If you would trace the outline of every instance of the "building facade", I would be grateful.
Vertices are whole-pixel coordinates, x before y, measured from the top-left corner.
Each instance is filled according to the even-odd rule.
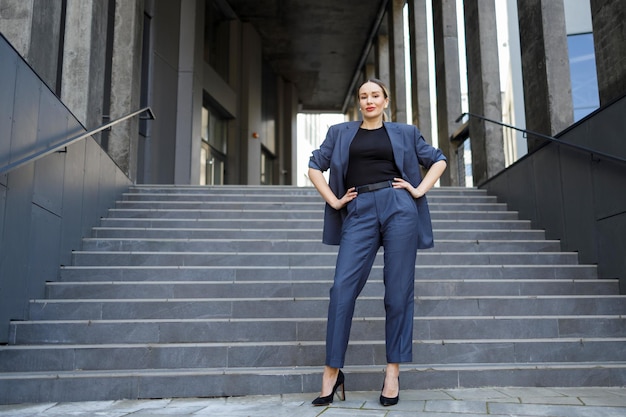
[[[497,17],[494,0],[362,0],[303,0],[299,2],[226,0],[2,0],[0,14],[3,53],[0,96],[0,169],[21,150],[47,146],[59,122],[50,107],[67,119],[62,134],[93,128],[149,105],[156,115],[156,120],[132,119],[93,136],[96,143],[114,164],[97,155],[98,169],[89,158],[97,152],[90,149],[80,165],[69,159],[71,149],[60,162],[47,162],[44,167],[0,175],[0,223],[2,262],[0,266],[0,324],[23,317],[25,300],[39,296],[45,280],[55,280],[59,265],[70,261],[70,252],[100,216],[104,207],[111,207],[121,187],[134,183],[207,185],[232,184],[297,185],[297,116],[299,112],[338,112],[353,120],[359,117],[353,94],[360,81],[373,77],[381,78],[392,90],[391,119],[402,122],[410,119],[425,132],[436,132],[438,144],[450,161],[441,185],[462,185],[465,177],[463,142],[470,138],[473,182],[478,185],[495,175],[520,154],[501,131],[478,119],[462,120],[461,74],[467,74],[468,112],[500,120],[508,115],[513,124],[547,135],[555,135],[574,124],[577,108],[577,84],[572,84],[570,68],[580,62],[589,62],[589,16],[600,106],[610,103],[626,94],[626,3],[622,0],[592,0],[588,1],[536,0],[508,2],[511,44],[519,41],[519,67],[512,58],[511,86],[500,83],[498,67]],[[582,31],[568,25],[568,10],[588,10]],[[339,89],[339,98],[307,106],[309,96],[335,97]],[[18,54],[39,78],[32,77],[13,51]],[[530,137],[527,149],[532,150],[541,144]],[[459,56],[467,56],[467,67],[461,68]],[[514,97],[502,97],[502,91],[513,91]],[[582,50],[578,58],[567,50]],[[459,37],[466,37],[460,54]],[[106,192],[90,195],[98,187]],[[581,43],[571,37],[583,34]],[[0,343],[8,336],[0,332]]]

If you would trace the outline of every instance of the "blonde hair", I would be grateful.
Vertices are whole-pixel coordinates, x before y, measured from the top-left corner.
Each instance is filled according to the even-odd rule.
[[[361,84],[357,90],[357,103],[359,100],[359,92],[361,87],[366,84],[371,82],[380,86],[383,92],[384,98],[390,100],[389,95],[389,91],[386,85],[380,80],[376,78],[370,78],[365,81]],[[386,112],[383,111],[383,121],[386,122],[390,121],[390,117],[388,116]]]

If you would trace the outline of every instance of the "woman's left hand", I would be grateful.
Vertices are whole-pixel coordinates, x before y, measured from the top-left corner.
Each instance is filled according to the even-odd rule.
[[[393,184],[393,188],[403,188],[407,190],[411,195],[412,197],[416,199],[422,197],[425,193],[421,192],[418,188],[413,187],[410,183],[401,178],[394,178]]]

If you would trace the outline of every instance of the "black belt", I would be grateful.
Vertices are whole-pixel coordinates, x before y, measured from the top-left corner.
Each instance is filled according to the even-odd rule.
[[[392,183],[391,179],[386,181],[380,182],[356,187],[357,194],[358,193],[365,193],[374,191],[385,188],[389,188],[392,187]]]

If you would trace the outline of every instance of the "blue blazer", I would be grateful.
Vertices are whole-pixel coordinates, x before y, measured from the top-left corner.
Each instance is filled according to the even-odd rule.
[[[446,159],[441,151],[426,142],[418,129],[413,125],[385,122],[384,126],[391,141],[395,163],[401,173],[402,178],[416,187],[422,180],[420,165],[428,168],[438,161]],[[352,121],[331,126],[324,141],[318,150],[313,152],[309,162],[309,167],[324,172],[330,168],[329,185],[332,191],[339,197],[344,195],[346,191],[345,179],[349,160],[349,147],[361,124],[361,121]],[[336,210],[326,203],[324,216],[323,243],[337,246],[340,242],[343,221],[347,214],[347,209]],[[434,247],[432,225],[426,196],[415,199],[419,220],[419,234],[418,249],[424,249]]]

